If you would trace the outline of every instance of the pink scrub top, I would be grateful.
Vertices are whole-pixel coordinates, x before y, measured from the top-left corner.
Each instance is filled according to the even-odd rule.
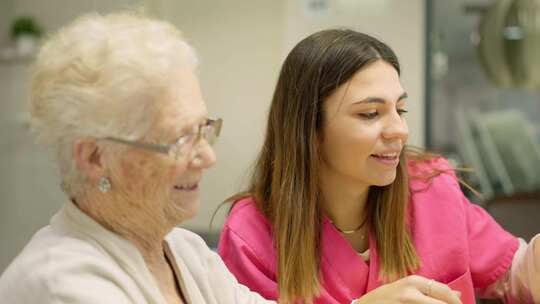
[[[453,171],[444,159],[440,158],[430,161],[409,164],[411,199],[409,205],[411,231],[414,244],[421,261],[421,265],[416,274],[447,284],[453,289],[461,292],[461,299],[464,304],[475,304],[475,290],[485,289],[496,281],[509,270],[515,253],[519,246],[519,240],[504,230],[480,207],[469,202],[462,193]],[[221,235],[218,250],[226,265],[241,283],[268,299],[278,300],[276,251],[274,246],[271,225],[265,217],[257,208],[252,198],[245,198],[235,204],[226,222]],[[379,275],[379,259],[377,253],[376,239],[370,234],[369,263],[363,260],[331,223],[327,218],[323,217],[322,222],[321,251],[321,293],[314,303],[320,304],[347,303],[382,285]],[[428,182],[414,177],[431,171],[435,168],[447,171],[433,178]]]

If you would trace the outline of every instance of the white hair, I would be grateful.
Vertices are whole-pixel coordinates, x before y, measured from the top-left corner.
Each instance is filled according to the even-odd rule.
[[[60,169],[63,189],[69,196],[75,197],[84,185],[84,178],[77,169],[73,160],[72,149],[75,139],[85,136],[100,137],[114,136],[129,139],[138,139],[148,132],[158,113],[160,97],[166,88],[172,85],[180,85],[171,83],[172,76],[180,69],[195,69],[197,62],[194,50],[188,45],[174,26],[164,21],[154,20],[135,13],[127,12],[104,15],[93,13],[80,17],[48,39],[41,49],[35,64],[31,96],[31,119],[32,127],[40,142],[55,150]]]

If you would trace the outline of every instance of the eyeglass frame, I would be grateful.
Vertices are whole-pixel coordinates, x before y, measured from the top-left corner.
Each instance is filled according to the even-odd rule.
[[[193,131],[187,133],[181,136],[172,144],[156,144],[152,143],[128,140],[116,137],[104,137],[99,139],[103,140],[110,141],[122,144],[136,148],[142,149],[171,156],[171,151],[176,147],[179,151],[182,146],[187,144],[194,135],[193,145],[197,143],[203,138],[207,139],[203,133],[206,127],[212,127],[215,131],[215,139],[208,144],[213,145],[217,140],[220,134],[223,122],[223,119],[219,118],[216,119],[206,118],[205,122],[198,125],[197,131],[193,132]],[[173,158],[177,160],[180,155],[176,154]]]

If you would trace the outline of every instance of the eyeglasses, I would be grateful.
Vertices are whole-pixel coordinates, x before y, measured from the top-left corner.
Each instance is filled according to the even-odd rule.
[[[223,119],[206,119],[204,123],[198,125],[197,130],[194,130],[182,136],[173,144],[157,144],[133,141],[123,139],[114,137],[106,137],[101,139],[128,145],[133,147],[147,150],[168,155],[177,161],[181,157],[188,155],[192,150],[194,145],[203,139],[212,145],[216,142],[221,130]]]

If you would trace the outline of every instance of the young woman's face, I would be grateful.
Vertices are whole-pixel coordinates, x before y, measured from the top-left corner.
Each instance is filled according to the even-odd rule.
[[[334,91],[323,104],[324,118],[320,139],[322,157],[321,172],[321,179],[332,180],[332,184],[338,183],[355,187],[362,186],[384,186],[390,184],[395,180],[399,157],[408,138],[408,128],[404,116],[407,96],[400,82],[399,75],[392,65],[382,60],[378,60],[370,64],[358,72],[347,82]]]

